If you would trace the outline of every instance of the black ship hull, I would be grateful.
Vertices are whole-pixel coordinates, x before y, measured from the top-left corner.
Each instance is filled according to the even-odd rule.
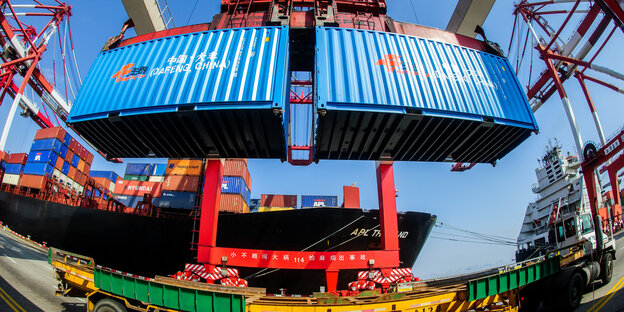
[[[166,275],[183,269],[185,263],[194,263],[195,252],[191,250],[193,220],[189,218],[157,218],[118,213],[55,203],[0,191],[0,221],[15,231],[51,246],[92,257],[101,265],[145,276]],[[218,246],[274,250],[298,250],[321,251],[380,249],[381,242],[379,228],[378,210],[370,210],[331,208],[315,208],[273,212],[242,214],[220,213],[217,240]],[[240,268],[241,277],[248,279],[250,286],[267,288],[267,292],[276,292],[282,287],[293,293],[306,294],[318,290],[325,282],[324,271],[316,270],[304,271]],[[418,212],[407,212],[398,214],[400,257],[402,267],[412,267],[435,222],[435,216]],[[339,287],[345,289],[347,283],[356,279],[355,270],[344,270],[339,277]]]

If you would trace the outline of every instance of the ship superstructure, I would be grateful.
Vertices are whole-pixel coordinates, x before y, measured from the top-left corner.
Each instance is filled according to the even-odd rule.
[[[549,226],[561,216],[576,211],[582,213],[589,209],[584,182],[579,170],[581,164],[578,157],[563,152],[561,146],[556,143],[547,148],[546,154],[539,160],[539,167],[535,171],[538,182],[532,186],[532,191],[538,196],[536,200],[528,205],[517,242],[518,250],[516,257],[518,260],[540,255],[549,244],[556,242],[549,240]]]

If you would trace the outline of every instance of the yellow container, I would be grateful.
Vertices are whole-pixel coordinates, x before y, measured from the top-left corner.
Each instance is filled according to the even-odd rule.
[[[169,159],[166,170],[165,175],[188,175],[197,176],[201,175],[202,167],[202,161],[194,159]]]
[[[258,212],[264,212],[281,211],[294,210],[294,208],[290,207],[259,207],[258,210]]]

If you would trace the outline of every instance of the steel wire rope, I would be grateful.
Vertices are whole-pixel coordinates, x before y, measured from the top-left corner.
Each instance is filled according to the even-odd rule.
[[[67,25],[67,20],[64,28],[63,41],[63,48],[62,52],[63,66],[65,73],[65,84],[67,84],[68,85],[73,98],[75,100],[76,96],[71,83],[71,78],[68,71],[66,62],[65,53],[66,53],[67,33],[68,28]],[[65,100],[69,101],[69,98]]]
[[[436,227],[440,227],[461,232],[463,232],[471,234],[477,237],[483,238],[487,240],[498,242],[511,242],[515,244],[515,241],[511,238],[496,235],[488,234],[484,234],[459,228],[451,225],[445,224],[441,222],[440,225],[433,225]]]
[[[483,241],[464,240],[451,238],[447,238],[432,236],[428,237],[431,239],[438,239],[443,240],[460,242],[473,243],[483,244],[492,245],[514,246],[516,245],[514,244],[512,245],[504,243],[500,243]]]
[[[193,9],[192,9],[188,19],[187,20],[186,24],[188,25],[193,14],[200,0],[196,0],[195,5],[194,3]]]
[[[301,250],[301,251],[305,251],[320,243],[326,239],[336,234],[359,220],[365,216],[363,215],[360,216],[344,226],[330,234],[324,237],[316,242]],[[261,274],[269,268],[265,268],[261,270],[246,277],[244,278],[246,279],[250,279],[266,275],[277,271],[281,269],[273,269],[273,271],[267,272],[263,274]],[[345,243],[341,243],[340,245],[344,244]]]
[[[468,239],[477,239],[473,236],[469,236],[456,234],[441,232],[433,232],[430,234],[440,235],[444,235],[448,236],[461,238]],[[501,244],[511,244],[516,245],[515,243],[509,242],[502,242],[501,240]]]

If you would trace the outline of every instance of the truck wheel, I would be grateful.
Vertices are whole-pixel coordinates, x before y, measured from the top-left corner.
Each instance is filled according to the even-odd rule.
[[[575,272],[572,276],[569,281],[568,286],[564,291],[562,298],[563,300],[563,305],[569,310],[573,310],[577,308],[580,304],[583,295],[584,285],[585,285],[583,276],[579,272]]]
[[[97,312],[127,312],[126,308],[123,304],[118,301],[108,298],[100,300],[95,304],[94,310],[92,311]]]
[[[613,257],[611,253],[606,253],[601,267],[602,275],[601,279],[604,285],[608,284],[611,280],[613,271]]]

